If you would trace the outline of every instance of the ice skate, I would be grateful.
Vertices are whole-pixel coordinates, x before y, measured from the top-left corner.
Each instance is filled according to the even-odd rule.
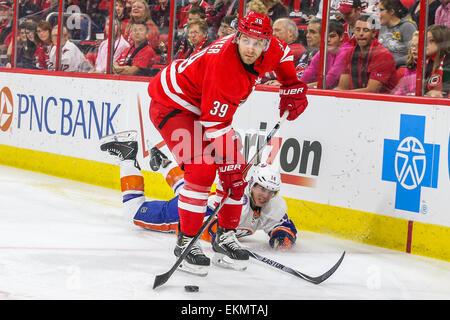
[[[153,147],[150,152],[150,166],[153,171],[158,171],[162,165],[163,168],[166,168],[172,161],[168,159],[169,158],[156,147]]]
[[[244,250],[236,237],[236,230],[232,229],[226,229],[218,227],[217,231],[212,247],[215,253],[212,259],[213,264],[225,268],[237,270],[241,271],[246,270],[249,258],[249,255],[245,249]]]
[[[110,135],[103,137],[100,141],[100,148],[102,151],[106,151],[111,155],[117,157],[120,161],[127,160],[135,160],[135,166],[140,169],[136,159],[138,149],[137,136],[137,131],[132,130],[130,131],[126,131],[120,132]]]
[[[189,252],[181,263],[178,268],[183,271],[197,275],[202,276],[206,276],[208,272],[208,268],[210,265],[210,260],[203,252],[199,244],[195,243],[192,247]],[[177,244],[174,250],[175,257],[179,257],[192,240],[194,237],[189,237],[185,235],[180,231],[178,234]]]

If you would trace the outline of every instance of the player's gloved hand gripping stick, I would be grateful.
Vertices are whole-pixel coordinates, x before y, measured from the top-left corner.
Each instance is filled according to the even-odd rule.
[[[216,207],[212,213],[192,240],[182,253],[178,258],[175,263],[170,270],[163,274],[157,275],[154,280],[153,289],[154,289],[164,284],[171,276],[173,274],[184,259],[194,244],[196,243],[207,227],[216,216],[219,211],[222,207],[225,201],[229,195],[227,191],[221,201]],[[287,119],[289,115],[289,111],[285,110],[277,124],[274,127],[267,137],[265,143],[259,150],[250,160],[245,167],[242,172],[242,176],[245,177],[251,167],[267,145],[268,145],[273,137],[279,129],[282,123]]]

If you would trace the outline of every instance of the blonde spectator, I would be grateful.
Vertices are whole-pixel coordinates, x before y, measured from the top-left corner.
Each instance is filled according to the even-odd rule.
[[[253,11],[261,14],[268,15],[268,12],[269,10],[265,4],[260,0],[250,0],[252,1],[248,2],[246,8],[247,12]]]
[[[418,59],[418,48],[419,32],[415,31],[411,40],[409,43],[409,47],[408,54],[406,60],[406,70],[397,87],[394,93],[396,95],[415,95],[416,85],[417,59]]]
[[[151,18],[151,14],[150,9],[148,3],[144,0],[132,0],[131,5],[130,18],[124,29],[123,35],[126,41],[131,45],[133,45],[133,41],[131,35],[131,29],[133,24],[137,22],[143,22],[147,24],[148,28],[148,35],[147,39],[150,46],[156,50],[158,50],[159,42],[159,32],[158,28]]]

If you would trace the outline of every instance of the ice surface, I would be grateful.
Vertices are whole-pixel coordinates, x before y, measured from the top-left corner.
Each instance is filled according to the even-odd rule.
[[[309,283],[254,260],[250,260],[248,269],[244,272],[222,269],[212,266],[207,277],[199,277],[177,271],[167,283],[156,290],[151,289],[155,275],[166,272],[175,261],[172,253],[176,236],[141,229],[122,219],[121,214],[121,193],[117,191],[10,167],[0,166],[0,299],[68,299],[72,300],[85,299],[165,299],[197,299],[212,300],[219,299],[284,300],[297,299],[450,299],[450,263],[366,245],[315,233],[300,231],[297,244],[292,250],[282,252],[270,250],[266,234],[260,233],[242,240],[251,250],[312,276],[317,276],[332,266],[345,249],[347,253],[341,266],[331,278],[319,285]],[[200,287],[199,293],[184,292],[184,285],[196,285]],[[202,246],[207,255],[212,256],[210,245],[202,240]]]

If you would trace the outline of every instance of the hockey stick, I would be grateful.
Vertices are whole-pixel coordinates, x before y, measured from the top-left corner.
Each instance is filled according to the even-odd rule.
[[[228,192],[227,192],[206,221],[201,228],[178,258],[175,263],[170,270],[163,274],[157,275],[154,280],[153,289],[157,288],[167,282],[172,275],[185,258],[194,244],[196,243],[207,227],[215,217],[219,211],[222,207],[225,201],[228,197]],[[286,111],[272,130],[267,137],[265,143],[251,159],[241,173],[245,176],[257,158],[257,157],[267,145],[268,145],[272,138],[279,129],[281,125],[286,119],[289,113]]]
[[[314,284],[320,284],[331,276],[337,269],[340,265],[345,255],[345,250],[342,254],[340,258],[330,270],[321,275],[316,277],[312,277],[277,262],[270,259],[257,254],[249,250],[247,251],[251,257],[262,262],[295,276]]]

